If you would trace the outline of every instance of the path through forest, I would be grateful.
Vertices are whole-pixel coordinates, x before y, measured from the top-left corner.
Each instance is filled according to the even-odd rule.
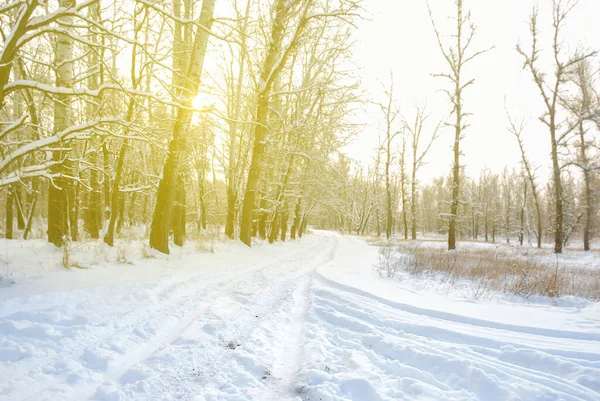
[[[592,303],[576,307],[464,300],[417,289],[376,275],[377,250],[358,239],[327,232],[316,232],[299,241],[250,249],[236,247],[227,252],[181,260],[151,260],[143,263],[162,263],[160,274],[149,268],[144,280],[121,281],[115,269],[135,269],[129,266],[113,266],[99,286],[80,277],[93,277],[94,270],[72,272],[73,279],[54,289],[34,281],[18,283],[0,296],[0,378],[0,400],[187,400],[204,401],[229,400],[361,400],[597,400],[600,396],[600,306]]]

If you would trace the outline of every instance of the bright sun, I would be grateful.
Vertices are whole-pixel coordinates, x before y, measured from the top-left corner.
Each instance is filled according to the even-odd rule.
[[[213,96],[207,93],[200,93],[193,99],[192,104],[195,110],[203,110],[207,109],[211,107],[215,104],[215,100]]]

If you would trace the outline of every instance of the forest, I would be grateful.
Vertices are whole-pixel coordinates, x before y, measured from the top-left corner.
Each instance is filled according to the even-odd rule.
[[[600,52],[599,0],[0,0],[0,401],[600,401]]]
[[[164,253],[192,238],[223,235],[251,246],[254,238],[271,242],[300,238],[309,226],[355,234],[415,239],[425,235],[447,236],[449,250],[466,239],[553,245],[557,254],[568,244],[579,243],[588,251],[598,233],[600,96],[598,53],[593,49],[566,50],[562,31],[577,3],[555,0],[547,17],[534,8],[528,19],[530,36],[515,46],[544,111],[538,117],[546,127],[537,140],[551,144],[549,177],[540,176],[522,136],[528,125],[506,109],[506,131],[521,154],[521,164],[500,171],[482,170],[478,177],[465,174],[460,143],[468,133],[471,116],[465,95],[475,83],[467,67],[494,52],[494,44],[478,49],[473,43],[478,32],[468,7],[456,0],[452,15],[438,15],[430,7],[431,30],[440,46],[436,55],[447,63],[443,71],[430,71],[447,97],[447,113],[430,113],[425,103],[410,110],[399,110],[392,76],[380,99],[368,99],[354,68],[352,49],[359,20],[369,18],[362,2],[353,0],[233,0],[40,1],[14,0],[0,5],[3,44],[0,56],[0,171],[2,230],[6,239],[45,238],[58,248],[89,239],[102,239],[109,247],[135,229],[157,251]],[[366,103],[377,104],[381,126],[378,144],[370,151],[372,163],[364,164],[346,155],[344,149],[363,129],[356,117]],[[433,181],[420,182],[419,174],[439,136],[452,136],[452,164]],[[538,29],[552,31],[553,43],[540,43]],[[552,66],[542,65],[540,53],[551,54]],[[445,16],[456,22],[448,27],[437,25]]]

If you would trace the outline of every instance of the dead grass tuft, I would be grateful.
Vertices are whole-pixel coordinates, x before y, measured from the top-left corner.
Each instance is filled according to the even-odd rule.
[[[477,249],[454,251],[450,252],[439,248],[423,246],[414,243],[406,242],[381,247],[380,260],[380,270],[393,272],[392,277],[400,270],[416,276],[435,277],[448,288],[453,288],[460,279],[467,282],[475,299],[489,292],[498,292],[525,297],[540,296],[555,298],[569,296],[574,296],[594,300],[600,300],[600,270],[561,266],[557,263],[553,265],[537,260],[532,256],[506,253],[502,248]]]

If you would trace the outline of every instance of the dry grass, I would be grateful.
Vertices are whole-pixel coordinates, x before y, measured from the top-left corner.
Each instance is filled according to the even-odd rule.
[[[569,296],[574,296],[594,300],[600,300],[600,270],[562,266],[558,263],[552,265],[538,259],[531,255],[515,254],[507,253],[505,247],[471,249],[449,252],[440,248],[424,246],[417,243],[404,242],[394,244],[386,243],[380,244],[380,259],[378,268],[382,274],[392,277],[400,271],[406,272],[412,275],[435,279],[448,289],[453,288],[459,282],[467,282],[475,299],[491,292],[498,292],[526,297],[542,296],[555,298]]]

